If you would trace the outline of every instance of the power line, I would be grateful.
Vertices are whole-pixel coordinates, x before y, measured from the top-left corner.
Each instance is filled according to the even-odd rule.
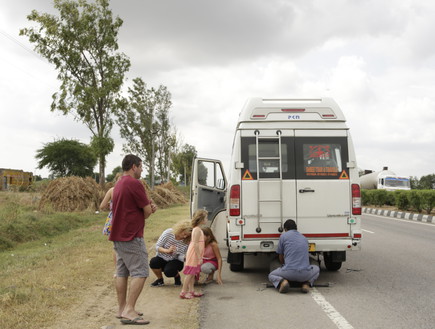
[[[0,34],[1,34],[5,37],[11,41],[15,43],[30,53],[34,56],[46,63],[42,56],[41,56],[31,49],[22,43],[11,35],[6,32],[7,31],[0,30]]]

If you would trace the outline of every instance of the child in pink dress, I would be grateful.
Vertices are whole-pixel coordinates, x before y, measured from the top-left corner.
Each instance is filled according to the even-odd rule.
[[[213,282],[214,273],[217,272],[217,278],[216,282],[219,284],[223,284],[221,273],[222,267],[222,258],[220,253],[219,246],[217,240],[212,231],[210,227],[205,227],[202,229],[205,237],[205,246],[203,258],[203,263],[201,266],[201,271],[207,275],[205,283]]]
[[[197,210],[194,214],[192,220],[192,231],[191,240],[186,254],[186,258],[184,270],[185,277],[181,293],[180,294],[180,298],[185,299],[190,299],[194,297],[200,297],[204,295],[201,293],[196,293],[194,290],[195,277],[201,272],[201,266],[203,258],[205,241],[203,232],[200,226],[206,223],[208,213],[204,210]]]

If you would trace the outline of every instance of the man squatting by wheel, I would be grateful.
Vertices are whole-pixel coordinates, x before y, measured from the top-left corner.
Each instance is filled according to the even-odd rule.
[[[280,236],[279,242],[276,253],[278,254],[280,263],[283,265],[276,269],[269,274],[269,280],[280,293],[285,293],[289,291],[290,286],[289,281],[298,282],[302,282],[302,286],[301,291],[305,293],[309,292],[310,286],[313,286],[314,281],[318,278],[320,270],[317,265],[311,265],[309,260],[308,243],[307,239],[301,233],[297,231],[297,226],[294,220],[289,219],[284,224],[284,228],[285,232]]]

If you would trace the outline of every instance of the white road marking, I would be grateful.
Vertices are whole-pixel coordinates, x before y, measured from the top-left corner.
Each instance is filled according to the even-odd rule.
[[[334,308],[323,296],[317,289],[313,287],[311,291],[311,295],[316,302],[322,309],[326,314],[334,323],[339,329],[353,329],[353,326]]]
[[[364,214],[364,215],[381,218],[386,219],[394,220],[402,222],[410,223],[414,224],[418,224],[423,225],[435,227],[435,224],[433,223],[427,223],[419,221],[406,219],[399,218],[387,216],[383,216],[372,214]]]
[[[362,229],[362,231],[373,234],[376,233],[368,230]]]

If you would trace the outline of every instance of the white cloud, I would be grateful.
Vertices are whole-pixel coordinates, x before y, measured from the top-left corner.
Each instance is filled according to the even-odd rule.
[[[434,24],[435,5],[432,1],[390,0],[349,1],[343,0],[321,1],[249,0],[193,1],[112,0],[111,7],[124,21],[119,38],[120,50],[130,57],[132,65],[128,78],[142,77],[149,86],[167,85],[172,95],[172,113],[173,121],[184,142],[195,146],[200,156],[221,158],[228,165],[234,130],[239,113],[247,97],[308,97],[333,96],[346,115],[356,148],[359,167],[366,169],[379,169],[386,165],[401,175],[423,176],[435,172],[433,144],[435,140],[432,130],[434,125],[435,44],[430,42]],[[7,36],[11,36],[29,48],[33,47],[24,38],[18,36],[18,29],[31,25],[25,18],[34,8],[41,12],[52,11],[52,0],[23,1],[15,3],[0,1],[0,33],[0,58],[2,76],[0,82],[1,122],[0,139],[1,147],[9,156],[0,158],[0,167],[11,167],[34,171],[36,149],[56,138],[76,138],[88,144],[90,133],[85,126],[57,113],[50,112],[51,96],[57,89],[56,73],[51,65],[39,59]],[[120,164],[122,157],[122,144],[117,127],[113,127],[116,149],[108,158],[107,173]]]

